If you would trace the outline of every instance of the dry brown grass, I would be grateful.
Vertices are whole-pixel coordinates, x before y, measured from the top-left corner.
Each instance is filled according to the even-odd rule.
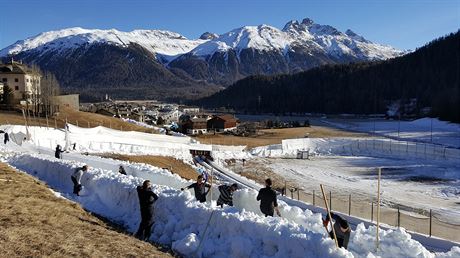
[[[287,128],[279,129],[269,129],[259,130],[264,134],[254,137],[244,137],[221,134],[212,135],[212,134],[199,135],[195,137],[201,142],[209,144],[234,145],[245,145],[249,148],[274,144],[280,144],[283,139],[302,138],[307,135],[311,138],[326,137],[324,138],[335,137],[360,137],[365,134],[351,132],[320,126],[312,126],[310,127]]]
[[[1,162],[0,164],[0,256],[5,257],[172,257],[172,255],[161,251],[147,242],[140,241],[126,234],[104,222],[82,209],[79,205],[63,199],[55,197],[43,183],[26,174],[18,172]]]
[[[171,171],[175,174],[177,174],[183,178],[191,180],[195,180],[197,176],[197,172],[189,165],[180,160],[176,159],[172,157],[159,156],[145,155],[132,155],[110,154],[102,154],[98,156],[120,160],[132,162],[149,164],[157,167],[169,169]]]
[[[76,125],[87,128],[88,127],[95,127],[101,125],[110,128],[127,131],[136,131],[152,133],[154,130],[125,122],[117,118],[102,115],[94,113],[84,112],[72,110],[67,108],[68,109],[62,109],[60,113],[56,117],[48,118],[48,127],[54,127],[63,128],[66,120],[70,123]],[[24,119],[22,113],[12,111],[0,111],[0,124],[13,124],[24,125]],[[40,126],[47,126],[47,119],[34,117],[31,114],[29,121],[28,120],[29,125]]]

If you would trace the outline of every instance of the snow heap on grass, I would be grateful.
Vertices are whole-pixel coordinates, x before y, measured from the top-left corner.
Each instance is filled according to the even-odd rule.
[[[124,226],[131,232],[136,231],[140,219],[137,194],[135,188],[146,179],[152,180],[154,192],[159,193],[159,199],[155,204],[155,223],[151,240],[172,246],[173,249],[187,257],[398,257],[460,257],[460,248],[453,248],[449,253],[431,254],[419,243],[415,241],[403,230],[380,230],[380,251],[375,252],[375,227],[365,228],[361,224],[353,232],[350,241],[350,250],[336,249],[333,241],[325,236],[320,214],[288,205],[280,200],[280,208],[284,218],[266,218],[260,215],[255,197],[257,191],[246,189],[237,190],[234,197],[235,207],[216,208],[213,203],[202,204],[195,201],[191,192],[176,190],[190,183],[173,175],[167,177],[163,170],[148,166],[139,166],[134,174],[124,176],[115,171],[91,167],[81,180],[84,187],[81,198],[70,194],[72,190],[71,173],[82,163],[54,159],[43,155],[17,154],[6,153],[4,148],[0,147],[4,153],[1,160],[42,180],[65,197],[80,203],[84,208],[108,218]],[[137,166],[132,164],[131,173]]]
[[[190,149],[211,149],[211,146],[193,143],[191,138],[187,137],[179,137],[130,131],[121,131],[100,126],[93,128],[85,128],[69,125],[68,135],[67,139],[65,130],[34,126],[29,127],[30,143],[39,148],[53,150],[57,145],[66,146],[70,149],[72,144],[76,143],[76,150],[80,152],[97,153],[143,154],[153,155],[172,156],[184,160],[191,160]],[[27,133],[25,126],[15,125],[2,125],[0,129],[14,135],[21,133],[26,135]],[[13,136],[11,141],[16,141]]]

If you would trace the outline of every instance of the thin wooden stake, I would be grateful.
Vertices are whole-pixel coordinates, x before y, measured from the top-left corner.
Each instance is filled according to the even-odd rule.
[[[349,217],[351,214],[351,193],[349,196],[349,205],[348,209],[349,207],[348,212]]]
[[[315,190],[313,190],[313,206],[315,206]]]
[[[325,204],[325,205],[329,220],[330,221],[332,230],[335,243],[337,248],[339,248],[337,239],[335,230],[333,225],[332,224],[332,218],[330,213],[329,206],[327,200],[326,195],[324,191],[323,186],[321,183],[320,186],[323,197]],[[327,227],[326,230],[327,232]]]
[[[430,213],[429,228],[429,235],[431,238],[432,234],[432,209],[430,209]]]
[[[381,172],[381,168],[378,168],[378,179],[377,204],[377,220],[376,241],[376,245],[377,251],[379,248],[379,232],[380,214],[380,188]]]

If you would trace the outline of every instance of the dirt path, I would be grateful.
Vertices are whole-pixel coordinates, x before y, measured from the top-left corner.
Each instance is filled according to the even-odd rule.
[[[55,196],[45,184],[24,173],[19,172],[0,162],[0,252],[2,257],[174,257],[171,255],[148,243],[140,241],[117,228],[101,220],[84,210],[77,204]]]

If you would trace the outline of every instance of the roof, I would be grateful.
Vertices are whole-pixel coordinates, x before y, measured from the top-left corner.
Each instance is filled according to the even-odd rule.
[[[237,120],[234,116],[229,114],[224,114],[226,115],[219,115],[212,118],[216,118],[219,119],[229,122],[237,122]]]
[[[24,74],[31,73],[31,71],[26,65],[19,63],[13,61],[13,62],[8,63],[4,64],[0,64],[0,73],[5,74]]]

